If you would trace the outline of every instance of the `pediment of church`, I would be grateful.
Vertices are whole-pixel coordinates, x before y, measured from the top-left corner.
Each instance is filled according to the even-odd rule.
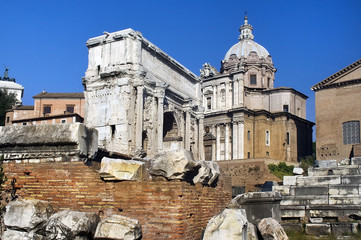
[[[313,86],[312,87],[311,89],[315,91],[325,88],[333,87],[335,86],[352,84],[355,82],[360,82],[361,80],[361,59],[357,61],[348,66],[327,78],[317,84]]]

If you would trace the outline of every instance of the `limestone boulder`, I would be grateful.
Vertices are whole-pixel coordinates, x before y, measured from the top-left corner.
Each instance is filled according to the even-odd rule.
[[[151,160],[151,165],[149,171],[151,175],[156,176],[161,176],[169,180],[189,180],[189,178],[193,179],[194,175],[196,175],[199,167],[199,164],[194,160],[191,152],[184,149],[177,150],[166,152],[156,155],[152,161]]]
[[[233,240],[247,240],[247,228],[248,224],[246,214],[243,209],[225,209],[220,213],[209,220],[206,228],[204,234],[203,240],[218,240],[222,239]]]
[[[198,171],[198,173],[193,179],[193,183],[201,183],[207,185],[211,185],[216,182],[217,178],[219,177],[220,173],[219,167],[217,163],[212,161],[201,161],[197,163],[199,163],[200,167]]]
[[[92,239],[94,235],[97,225],[100,220],[99,216],[97,214],[88,212],[81,212],[75,211],[65,210],[54,214],[50,217],[46,227],[47,237],[48,240],[69,240],[73,239],[84,240]]]
[[[113,216],[106,218],[99,222],[95,234],[94,239],[100,239],[104,240],[108,239],[117,240],[134,240],[141,239],[142,236],[141,227],[138,220],[119,215],[113,215]]]
[[[258,238],[257,229],[255,225],[250,222],[248,222],[247,229],[247,240],[258,240]]]
[[[283,228],[275,219],[271,218],[263,218],[258,224],[258,228],[264,240],[288,240],[288,237],[285,232]]]
[[[18,230],[29,232],[35,232],[40,230],[44,228],[47,221],[53,212],[53,209],[49,203],[45,201],[38,200],[32,199],[27,200],[19,200],[11,202],[6,206],[6,211],[4,215],[4,223],[7,229]]]
[[[43,236],[32,232],[29,232],[19,231],[8,229],[4,231],[2,236],[1,237],[2,240],[43,240],[47,239]]]
[[[293,170],[293,173],[296,175],[301,175],[305,172],[304,171],[303,169],[299,167],[295,167]]]
[[[100,177],[105,180],[140,180],[142,176],[142,172],[144,164],[144,162],[133,160],[114,159],[105,157],[103,157],[101,161]]]

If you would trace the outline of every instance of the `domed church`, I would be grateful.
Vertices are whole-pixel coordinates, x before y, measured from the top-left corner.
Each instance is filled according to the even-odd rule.
[[[307,96],[292,88],[284,87],[274,87],[276,69],[269,53],[263,46],[254,41],[253,28],[249,23],[246,15],[243,25],[239,28],[240,34],[238,41],[226,53],[224,58],[221,62],[221,67],[219,73],[214,67],[207,63],[203,65],[200,76],[202,84],[203,107],[205,108],[204,118],[205,134],[204,139],[205,159],[214,161],[242,159],[276,159],[291,162],[296,162],[301,158],[312,154],[312,128],[314,124],[306,119],[306,102]]]

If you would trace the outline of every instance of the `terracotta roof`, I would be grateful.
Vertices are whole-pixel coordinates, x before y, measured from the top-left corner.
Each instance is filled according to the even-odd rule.
[[[42,92],[34,96],[32,97],[34,98],[84,98],[84,94],[83,92],[73,93],[54,93]]]
[[[326,86],[324,86],[328,83],[331,83],[332,85],[332,81],[334,81],[339,78],[345,75],[351,70],[352,70],[360,65],[361,65],[361,59],[360,59],[346,67],[332,75],[318,83],[311,87],[311,90],[316,91],[326,87],[334,86],[329,84]],[[352,81],[346,81],[348,82],[344,82],[343,84],[348,84]],[[361,79],[354,79],[358,81]]]

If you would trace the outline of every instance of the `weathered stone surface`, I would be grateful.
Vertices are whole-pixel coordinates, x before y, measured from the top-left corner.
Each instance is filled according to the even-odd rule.
[[[142,175],[142,169],[144,165],[144,162],[132,160],[115,159],[104,157],[103,157],[101,161],[100,177],[104,179],[105,180],[140,180],[140,179]]]
[[[315,165],[320,168],[325,168],[336,167],[337,165],[337,161],[335,160],[323,160],[319,161],[316,161],[316,164]]]
[[[292,185],[296,185],[296,181],[298,177],[299,176],[284,176],[283,179],[283,185],[288,186]]]
[[[94,239],[101,239],[124,240],[133,240],[140,239],[142,235],[141,228],[140,224],[139,224],[138,220],[133,219],[123,216],[119,215],[115,215],[110,217],[106,218],[99,222],[95,234]]]
[[[290,191],[291,193],[291,195],[299,196],[310,195],[327,195],[329,190],[328,187],[329,186],[319,186],[321,187],[315,186],[306,186],[302,187],[292,187]]]
[[[271,217],[279,221],[281,220],[280,203],[282,198],[280,192],[247,192],[249,193],[242,194],[237,196],[231,200],[231,204],[235,202],[241,207],[239,208],[245,209],[247,213],[248,221],[254,224],[258,224],[259,221],[264,218]]]
[[[75,211],[66,210],[56,213],[50,217],[46,227],[47,235],[47,239],[52,240],[61,240],[80,239],[84,240],[88,239],[92,239],[96,229],[98,223],[100,219],[98,215],[94,213],[86,212],[81,212]]]
[[[6,206],[6,211],[4,217],[4,223],[7,229],[19,230],[29,232],[34,232],[43,229],[48,219],[53,212],[53,210],[51,206],[48,202],[34,199],[27,200],[19,200],[11,202]]]
[[[43,240],[47,239],[43,236],[32,232],[29,232],[17,231],[15,230],[8,229],[4,231],[2,236],[1,237],[2,240]]]
[[[265,218],[261,220],[258,225],[258,228],[264,240],[272,240],[270,239],[279,240],[288,240],[288,238],[283,228],[275,219],[271,218]]]
[[[220,172],[219,167],[217,163],[212,161],[201,161],[197,163],[199,163],[201,167],[199,168],[198,173],[193,179],[193,182],[196,183],[200,183],[208,185],[212,185],[217,179],[220,174]]]
[[[352,158],[351,159],[351,165],[361,165],[361,157],[354,157]]]
[[[155,176],[162,176],[168,179],[175,179],[182,180],[180,179],[186,180],[188,175],[193,175],[199,167],[198,163],[194,161],[192,153],[183,149],[171,151],[160,154],[155,156],[154,160],[152,160],[151,165],[149,172]]]
[[[296,181],[296,184],[299,186],[313,186],[326,185],[331,184],[329,185],[341,184],[341,178],[338,174],[337,176],[299,176]]]
[[[344,159],[340,160],[340,161],[338,165],[342,166],[345,165],[350,165],[351,163],[350,159]]]
[[[297,175],[301,175],[305,172],[304,171],[303,169],[299,167],[295,167],[293,170],[293,173]]]
[[[326,223],[312,223],[310,224],[306,224],[305,230],[306,234],[310,235],[314,235],[318,236],[323,235],[327,235],[331,234],[331,228],[330,224]]]
[[[228,240],[237,239],[243,240],[247,239],[247,218],[244,210],[240,209],[225,209],[220,213],[209,220],[204,234],[203,240],[211,240],[230,239]]]
[[[253,224],[249,222],[248,221],[247,230],[247,240],[258,240],[257,229],[254,224]]]
[[[18,126],[12,126],[0,127],[0,150],[4,152],[4,160],[30,159],[45,158],[51,158],[70,155],[78,155],[85,158],[94,158],[95,155],[98,149],[97,142],[97,131],[91,128],[87,128],[84,124],[78,123],[71,124],[53,124]]]

